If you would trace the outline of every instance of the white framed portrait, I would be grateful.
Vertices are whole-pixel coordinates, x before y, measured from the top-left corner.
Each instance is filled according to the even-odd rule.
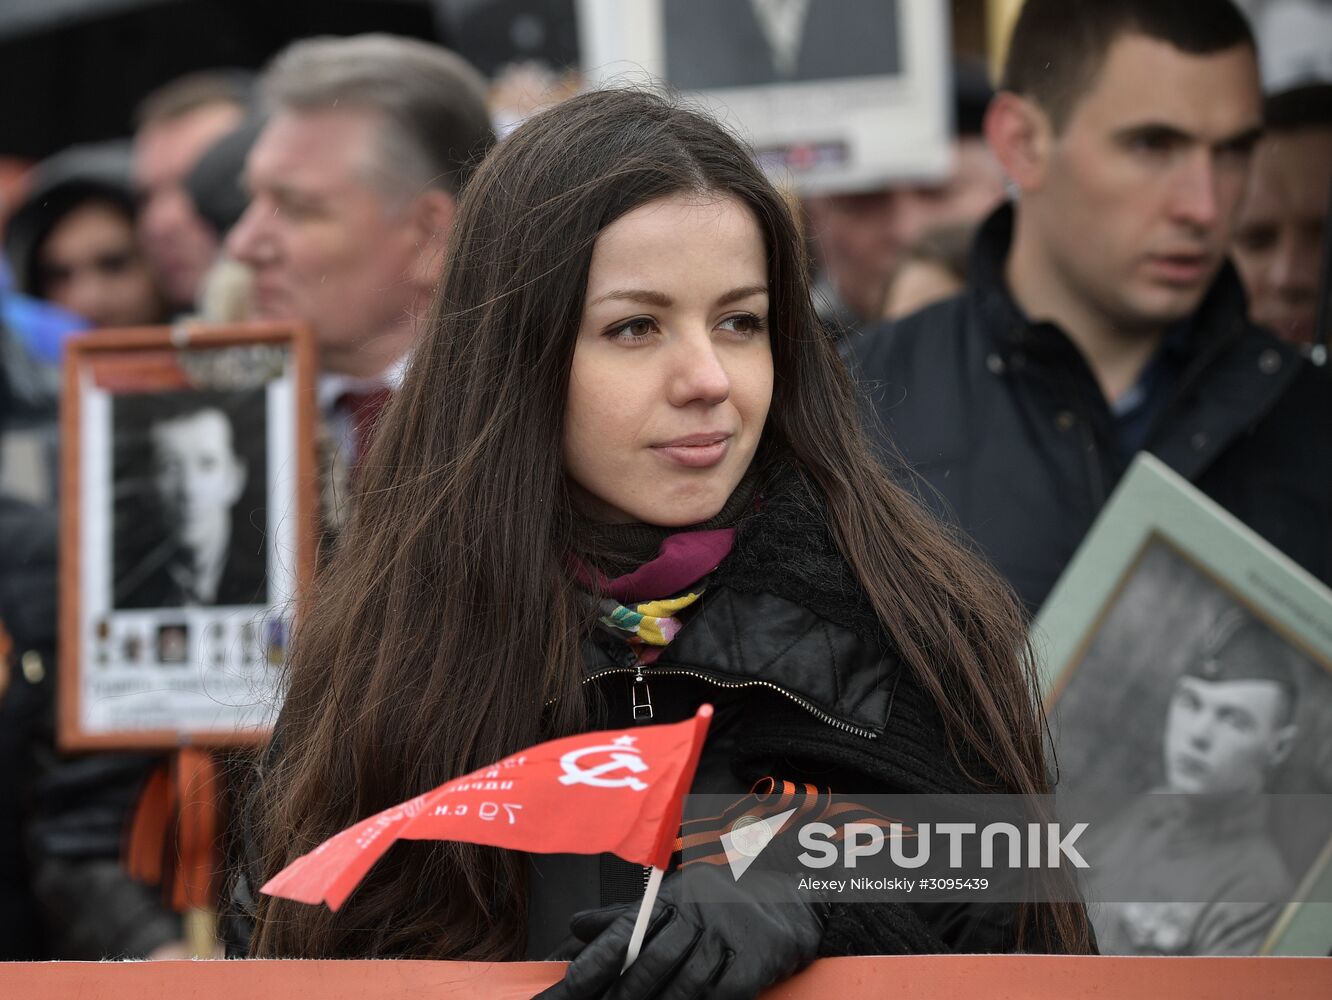
[[[309,331],[287,324],[197,326],[96,332],[72,342],[66,355],[62,422],[60,742],[66,749],[244,745],[262,740],[277,704],[279,679],[298,599],[312,579],[315,529],[314,360]]]
[[[936,179],[945,175],[952,164],[948,5],[927,0],[580,0],[577,8],[583,73],[590,85],[663,84],[696,100],[749,141],[772,178],[804,194],[871,190],[895,181]]]
[[[1101,846],[1121,874],[1110,903],[1087,900],[1102,953],[1137,955],[1276,954],[1326,955],[1332,947],[1332,834],[1326,806],[1332,793],[1332,592],[1151,455],[1139,455],[1045,604],[1033,626],[1057,769],[1056,792],[1128,803],[1106,828]]]

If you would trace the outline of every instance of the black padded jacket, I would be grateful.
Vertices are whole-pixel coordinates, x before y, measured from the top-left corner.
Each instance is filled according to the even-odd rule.
[[[688,718],[704,700],[718,709],[691,792],[744,794],[761,777],[806,781],[844,793],[968,793],[979,788],[955,763],[935,704],[885,637],[866,597],[831,540],[816,499],[792,476],[785,483],[739,524],[735,550],[709,580],[698,609],[656,662],[639,672],[630,648],[612,636],[595,633],[584,641],[584,672],[595,728],[623,728],[641,721],[645,694],[652,705],[651,723]],[[1014,951],[1016,906],[960,904],[847,904],[834,906],[821,949],[825,955]],[[641,896],[640,869],[625,880],[624,863],[593,856],[533,856],[527,958],[541,959],[558,950],[574,911]],[[243,872],[234,882],[229,934],[230,954],[244,954],[249,934],[250,888],[260,874]],[[968,774],[987,774],[979,761],[966,761]]]

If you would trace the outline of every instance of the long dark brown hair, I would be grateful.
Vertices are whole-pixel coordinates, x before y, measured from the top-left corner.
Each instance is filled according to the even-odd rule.
[[[877,464],[859,427],[850,378],[812,312],[801,240],[786,204],[740,143],[709,117],[645,91],[602,91],[576,97],[527,121],[481,163],[460,201],[443,280],[400,392],[383,417],[361,472],[356,509],[295,636],[277,751],[257,785],[251,809],[263,878],[357,820],[531,744],[586,724],[578,641],[589,623],[563,558],[572,545],[572,518],[561,453],[567,387],[593,246],[602,229],[637,206],[676,193],[716,193],[737,198],[752,211],[765,237],[769,270],[771,343],[777,377],[764,448],[784,451],[825,496],[832,533],[892,639],[938,705],[953,744],[998,776],[995,791],[1045,792],[1043,742],[1020,614],[1002,586],[938,528]],[[459,843],[409,843],[396,845],[339,913],[264,897],[259,904],[253,954],[286,957],[410,956],[462,960],[504,960],[523,954],[527,899],[523,854]],[[1075,908],[1037,908],[1052,941],[1080,951],[1086,927]]]

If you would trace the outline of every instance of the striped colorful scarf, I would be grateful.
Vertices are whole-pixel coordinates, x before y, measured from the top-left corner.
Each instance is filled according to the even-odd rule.
[[[646,664],[654,661],[684,626],[677,614],[696,602],[702,595],[705,588],[700,587],[675,598],[641,603],[628,607],[612,599],[604,599],[599,603],[602,614],[599,620],[607,629],[623,638],[634,649],[640,663]]]
[[[576,570],[581,581],[596,588],[603,596],[598,607],[600,624],[628,643],[642,665],[653,662],[685,625],[681,613],[698,601],[706,589],[706,577],[715,570],[730,552],[734,544],[735,530],[729,528],[709,531],[680,532],[665,538],[656,557],[632,572],[610,580],[599,574],[595,576],[581,565]],[[661,598],[663,593],[677,596]]]

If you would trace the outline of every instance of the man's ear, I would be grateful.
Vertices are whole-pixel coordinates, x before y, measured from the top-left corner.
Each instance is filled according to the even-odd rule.
[[[1297,726],[1292,723],[1278,729],[1272,736],[1270,744],[1269,766],[1274,769],[1286,761],[1293,749],[1298,732]]]
[[[457,209],[457,200],[453,195],[437,188],[429,188],[416,198],[410,209],[413,232],[419,249],[412,271],[411,278],[423,291],[432,291],[439,281],[443,270],[445,249],[448,237]]]
[[[1052,125],[1046,112],[1031,100],[1010,91],[999,91],[990,102],[983,123],[985,138],[1009,178],[1024,193],[1039,189],[1045,180],[1054,137]]]

